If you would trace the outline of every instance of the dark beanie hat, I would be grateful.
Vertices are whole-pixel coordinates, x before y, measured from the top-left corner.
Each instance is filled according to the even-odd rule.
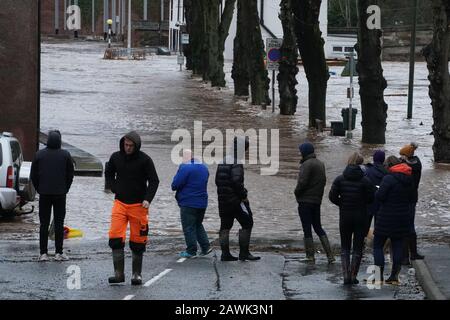
[[[299,146],[299,150],[301,153],[303,157],[305,157],[313,153],[314,153],[314,147],[312,143],[307,142],[305,143],[304,143]]]
[[[373,162],[376,163],[380,164],[384,163],[385,159],[385,152],[381,150],[376,150],[374,154],[373,155]]]

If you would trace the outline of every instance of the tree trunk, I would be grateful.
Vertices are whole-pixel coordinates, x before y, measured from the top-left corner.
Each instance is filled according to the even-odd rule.
[[[202,56],[203,52],[204,38],[205,38],[204,31],[203,6],[202,1],[197,0],[192,2],[190,20],[191,18],[191,32],[190,36],[192,60],[192,68],[193,74],[198,75],[203,75],[205,67],[205,60]]]
[[[430,82],[429,93],[433,110],[433,129],[434,139],[433,150],[435,162],[450,163],[450,79],[448,63],[449,59],[450,37],[450,3],[446,0],[433,0],[434,32],[432,42],[422,50],[426,59],[429,72],[428,78]]]
[[[225,6],[222,14],[221,21],[219,27],[219,35],[218,46],[217,59],[218,65],[217,76],[212,81],[212,86],[225,87],[226,83],[225,78],[225,74],[223,69],[224,67],[224,58],[225,42],[229,34],[229,30],[233,17],[236,0],[226,0]]]
[[[193,34],[192,29],[193,23],[194,23],[192,19],[192,0],[184,0],[184,8],[186,20],[186,32],[190,35],[190,39],[189,44],[185,45],[184,44],[183,52],[186,58],[186,69],[189,70],[193,70],[192,51],[192,44],[191,46]]]
[[[245,45],[248,41],[248,29],[246,29],[246,24],[245,17],[246,15],[244,11],[246,7],[242,4],[249,0],[238,0],[237,9],[237,28],[236,35],[234,40],[233,57],[232,77],[234,81],[234,92],[236,96],[249,96],[249,83],[248,58]]]
[[[316,124],[316,119],[321,120],[325,122],[326,118],[326,98],[327,82],[329,78],[328,68],[326,62],[324,48],[324,41],[320,30],[319,19],[320,9],[322,0],[297,0],[292,3],[293,13],[294,11],[295,31],[298,45],[309,87],[309,126],[313,128]]]
[[[358,55],[357,71],[359,76],[360,94],[362,114],[362,142],[372,144],[385,144],[385,138],[387,111],[387,105],[384,100],[384,89],[388,86],[383,74],[383,70],[381,64],[381,40],[382,31],[377,29],[370,30],[366,27],[368,18],[367,9],[369,5],[379,4],[380,0],[359,0],[358,4],[359,16],[358,41],[356,48]]]
[[[247,14],[246,21],[248,21],[248,27],[245,31],[249,36],[249,42],[247,42],[247,54],[249,58],[249,65],[248,63],[252,99],[252,105],[266,105],[272,103],[269,97],[270,81],[268,76],[268,72],[265,67],[264,57],[265,59],[264,44],[261,33],[259,15],[258,16],[257,0],[245,0],[245,6],[247,6],[245,13]]]
[[[206,55],[205,56],[208,62],[207,75],[203,80],[210,80],[214,86],[215,83],[217,83],[219,64],[218,63],[218,52],[219,36],[218,32],[219,24],[219,0],[203,0],[204,6],[205,32],[206,37],[204,47]]]
[[[296,76],[299,70],[297,66],[298,60],[298,56],[294,29],[294,24],[291,5],[291,0],[282,0],[280,6],[281,8],[280,17],[283,29],[283,42],[280,49],[282,58],[279,64],[279,73],[277,77],[279,86],[280,104],[280,114],[285,115],[291,115],[295,114],[298,100],[296,87],[297,83]]]

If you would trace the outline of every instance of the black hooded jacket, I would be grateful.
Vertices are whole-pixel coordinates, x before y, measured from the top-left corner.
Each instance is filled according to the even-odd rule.
[[[366,217],[367,213],[367,204],[374,202],[375,191],[375,187],[368,178],[364,176],[364,173],[358,165],[348,165],[342,174],[335,179],[329,193],[329,198],[332,203],[339,206],[341,215],[357,214]]]
[[[73,161],[70,154],[67,150],[61,149],[61,136],[59,131],[50,131],[48,136],[47,147],[37,152],[31,166],[31,178],[34,186],[38,193],[42,195],[63,195],[67,194],[73,181],[74,173],[74,168]]]
[[[111,186],[111,190],[115,195],[115,199],[127,204],[141,203],[145,200],[151,203],[157,191],[159,183],[159,179],[152,160],[149,156],[140,150],[141,146],[141,140],[139,136],[136,132],[132,131],[120,139],[120,151],[113,153],[105,169],[105,176],[107,185]],[[125,138],[134,142],[135,146],[134,154],[129,155],[125,154],[124,143]]]

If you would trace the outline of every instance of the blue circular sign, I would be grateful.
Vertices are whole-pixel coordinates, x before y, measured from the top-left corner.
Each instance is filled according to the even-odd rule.
[[[269,50],[268,55],[268,59],[272,62],[278,62],[281,58],[281,53],[279,48],[273,48]]]

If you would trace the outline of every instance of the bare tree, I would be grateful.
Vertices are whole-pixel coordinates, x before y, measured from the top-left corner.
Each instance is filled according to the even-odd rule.
[[[433,146],[434,160],[437,162],[450,163],[450,79],[448,63],[449,59],[450,37],[450,2],[447,0],[432,0],[434,23],[433,41],[423,49],[423,53],[426,59],[429,72],[428,78],[430,82],[429,93],[432,102],[433,114],[433,132],[435,141]]]
[[[280,4],[281,9],[279,17],[282,23],[283,31],[283,42],[280,49],[282,58],[279,64],[279,72],[277,77],[279,85],[280,105],[280,114],[285,115],[291,115],[295,114],[298,100],[296,87],[297,83],[296,76],[299,70],[297,66],[298,62],[298,52],[294,30],[294,22],[291,4],[291,0],[282,0]]]
[[[320,30],[319,19],[320,9],[322,0],[297,0],[292,3],[292,7],[295,19],[295,32],[298,46],[308,82],[309,90],[309,126],[314,127],[316,123],[316,119],[324,122],[326,115],[326,98],[327,82],[329,78],[328,68],[326,62],[324,48],[324,41]]]
[[[358,54],[357,72],[359,76],[360,94],[362,114],[362,142],[373,144],[385,144],[385,138],[387,111],[387,105],[384,100],[384,91],[387,86],[387,83],[383,75],[383,70],[381,64],[381,41],[382,31],[378,29],[369,30],[366,23],[369,16],[366,9],[371,5],[378,4],[379,0],[359,0],[358,5],[359,16],[358,33],[358,42],[356,46]]]

